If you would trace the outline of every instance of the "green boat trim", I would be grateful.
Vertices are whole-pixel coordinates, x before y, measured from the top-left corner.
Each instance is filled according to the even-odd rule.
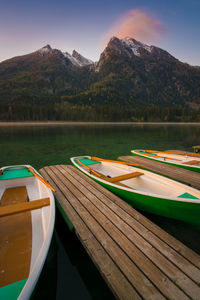
[[[172,197],[167,197],[159,195],[150,194],[129,188],[118,186],[115,184],[108,182],[89,173],[76,163],[76,159],[81,159],[76,157],[71,159],[73,164],[80,170],[89,177],[115,194],[124,200],[134,208],[163,216],[179,220],[184,222],[189,223],[196,228],[200,230],[200,199],[186,192],[174,198]],[[178,183],[182,186],[184,184]],[[172,181],[174,180],[168,179]]]
[[[29,168],[14,168],[4,169],[3,172],[0,176],[0,180],[16,179],[17,178],[29,177],[34,176],[28,169]]]
[[[25,279],[20,281],[1,287],[0,290],[0,299],[2,300],[6,300],[17,299],[21,292],[27,281],[27,279]]]
[[[187,198],[194,199],[198,199],[198,198],[186,192],[187,193],[184,193],[178,196],[180,198]]]
[[[185,169],[199,173],[200,173],[200,167],[195,167],[188,165],[179,164],[165,161],[160,160],[156,158],[156,154],[155,157],[155,159],[151,157],[147,156],[146,156],[144,151],[136,150],[138,151],[137,153],[133,151],[131,151],[131,153],[133,156],[144,157],[145,159],[149,159],[150,160],[155,161],[166,164],[174,166]]]
[[[94,161],[87,158],[83,158],[79,160],[80,162],[88,166],[91,165],[96,164],[101,162],[97,161]],[[82,165],[77,162],[77,163],[80,167]]]
[[[156,153],[152,153],[150,154],[156,157],[158,155]],[[149,154],[145,151],[140,151],[140,153],[147,154]]]

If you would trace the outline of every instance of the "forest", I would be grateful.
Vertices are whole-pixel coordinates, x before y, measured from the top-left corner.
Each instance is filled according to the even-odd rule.
[[[99,105],[93,104],[89,105],[85,104],[74,104],[64,101],[62,102],[56,102],[52,104],[43,103],[39,104],[19,102],[11,104],[1,103],[0,106],[0,121],[73,121],[86,121],[88,122],[93,121],[98,122],[102,121],[115,122],[188,122],[200,122],[200,109],[196,110],[191,110],[181,106],[171,107],[162,107],[154,105],[146,107],[139,107],[135,108],[118,105]]]

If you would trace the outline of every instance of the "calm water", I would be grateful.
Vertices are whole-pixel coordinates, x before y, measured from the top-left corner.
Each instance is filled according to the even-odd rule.
[[[113,159],[123,155],[130,155],[130,150],[142,148],[163,150],[170,149],[175,149],[192,151],[192,146],[200,144],[200,125],[179,124],[175,125],[157,124],[149,125],[145,124],[117,125],[106,124],[102,125],[87,125],[29,126],[0,126],[0,166],[19,164],[29,164],[33,166],[38,170],[44,166],[58,164],[70,164],[70,157],[80,155],[90,155]],[[35,298],[40,299],[84,299],[113,299],[111,294],[101,277],[84,250],[75,235],[70,232],[57,213],[55,232],[49,255],[39,283]],[[190,227],[185,225],[180,222],[173,220],[151,215],[146,215],[163,228],[197,252],[200,253],[200,245],[199,232]]]

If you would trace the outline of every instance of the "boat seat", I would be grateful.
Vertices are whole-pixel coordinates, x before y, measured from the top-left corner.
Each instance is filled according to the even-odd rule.
[[[185,162],[182,164],[195,165],[200,163],[200,161],[196,160],[193,160]]]
[[[36,209],[41,208],[44,206],[50,205],[50,198],[45,198],[32,201],[28,202],[28,195],[27,191],[26,186],[19,186],[21,187],[6,188],[1,198],[0,203],[0,217],[5,216],[11,215]]]
[[[48,197],[46,198],[44,198],[27,202],[20,203],[4,206],[0,207],[0,217],[3,217],[25,212],[33,210],[42,208],[42,207],[50,205],[50,198]]]
[[[133,172],[131,173],[130,173],[114,177],[110,178],[109,177],[109,182],[114,183],[121,181],[126,180],[133,178],[138,177],[142,175],[144,175],[144,173],[138,172]]]

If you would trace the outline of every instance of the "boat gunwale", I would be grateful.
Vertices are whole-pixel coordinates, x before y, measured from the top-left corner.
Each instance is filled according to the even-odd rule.
[[[100,181],[105,184],[108,185],[112,186],[118,189],[123,190],[136,194],[138,194],[154,198],[159,198],[172,201],[178,201],[182,203],[191,203],[200,204],[200,199],[181,198],[179,197],[169,197],[158,194],[154,194],[152,193],[150,194],[146,192],[142,192],[136,189],[125,187],[112,183],[94,175],[83,169],[83,167],[79,166],[76,162],[75,160],[77,159],[86,158],[91,158],[91,156],[77,156],[79,157],[74,157],[70,158],[70,159],[75,166],[80,170],[86,174],[87,176],[91,177],[96,180]],[[187,186],[190,189],[196,191],[194,192],[198,191],[198,190],[186,185],[176,181],[168,178],[161,175],[156,174],[152,172],[145,170],[147,172],[152,173],[157,176],[161,177],[167,180],[168,181],[173,183],[173,181],[179,185],[183,186]],[[109,162],[106,163],[110,164],[114,164],[114,161],[113,163]]]

